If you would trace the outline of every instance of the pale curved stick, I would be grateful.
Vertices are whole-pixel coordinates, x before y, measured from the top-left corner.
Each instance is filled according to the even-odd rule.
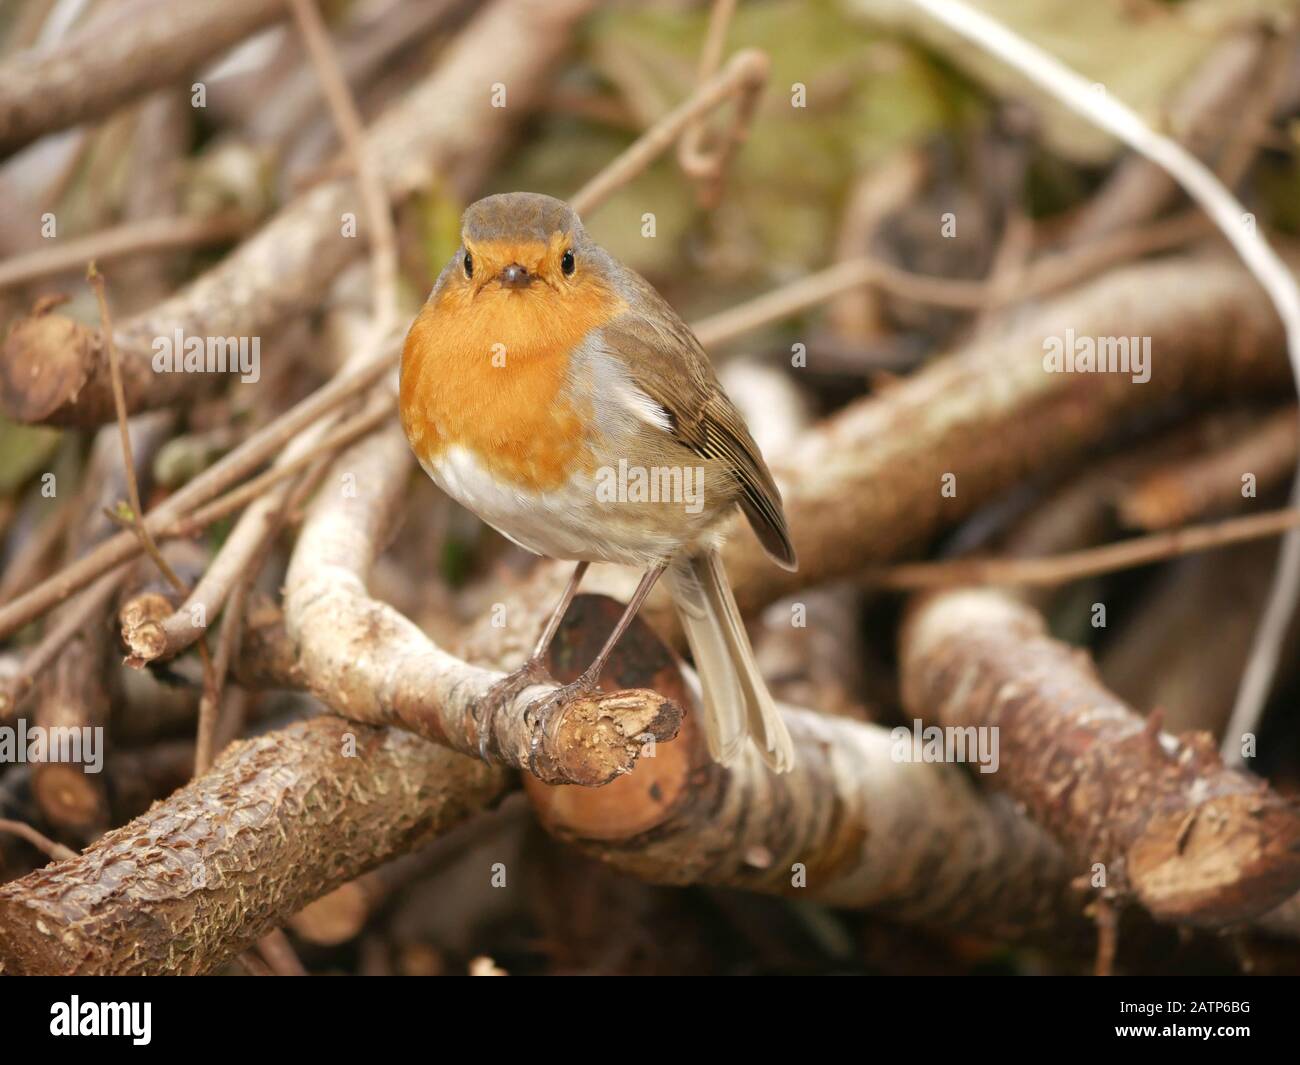
[[[961,0],[909,0],[928,14],[1007,63],[1074,111],[1109,132],[1168,172],[1215,222],[1270,297],[1284,325],[1293,375],[1300,386],[1300,292],[1290,271],[1253,225],[1246,224],[1246,209],[1205,165],[1176,142],[1154,131],[1134,110],[1105,93],[1094,92],[1092,84],[1053,56]],[[1271,687],[1281,647],[1300,592],[1300,530],[1291,530],[1283,540],[1274,583],[1256,635],[1223,742],[1222,756],[1229,765],[1242,765],[1240,737],[1256,728]],[[1300,506],[1300,472],[1298,468],[1291,495],[1291,506]]]

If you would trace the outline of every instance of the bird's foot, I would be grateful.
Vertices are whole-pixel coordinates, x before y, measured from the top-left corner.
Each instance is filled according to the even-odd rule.
[[[574,681],[563,685],[530,703],[526,710],[526,719],[531,734],[530,753],[530,770],[538,776],[538,759],[542,749],[544,740],[552,738],[562,716],[565,706],[573,700],[588,695],[599,687],[599,670],[589,669]]]
[[[540,658],[530,658],[518,669],[510,673],[491,686],[487,693],[474,706],[472,714],[477,737],[480,757],[486,761],[492,733],[492,723],[498,713],[510,707],[521,692],[532,686],[553,682]]]

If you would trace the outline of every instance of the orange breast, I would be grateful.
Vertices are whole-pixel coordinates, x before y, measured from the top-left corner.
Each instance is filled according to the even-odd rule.
[[[451,285],[424,306],[408,333],[402,357],[400,408],[403,426],[417,458],[432,463],[450,446],[467,448],[494,476],[523,489],[542,491],[558,488],[578,469],[594,470],[597,465],[588,428],[592,419],[589,405],[572,400],[565,392],[572,352],[591,330],[608,322],[624,305],[615,295],[594,280],[561,296],[543,284],[519,292],[486,288],[473,297],[468,287]]]

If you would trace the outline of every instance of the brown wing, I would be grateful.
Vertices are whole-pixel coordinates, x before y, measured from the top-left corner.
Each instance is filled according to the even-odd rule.
[[[648,283],[628,270],[626,282],[636,287],[638,312],[625,312],[602,328],[608,347],[625,358],[635,384],[665,410],[671,420],[673,435],[686,447],[700,456],[719,461],[734,477],[740,490],[738,502],[767,554],[784,569],[795,570],[797,561],[784,516],[779,490],[741,416],[723,390],[701,346],[689,328]]]

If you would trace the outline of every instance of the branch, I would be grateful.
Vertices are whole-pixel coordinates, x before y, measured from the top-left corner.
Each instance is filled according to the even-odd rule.
[[[1108,896],[1134,896],[1156,919],[1212,927],[1234,924],[1262,915],[1300,891],[1300,813],[1262,781],[1223,766],[1207,733],[1174,737],[1160,731],[1158,717],[1144,720],[1100,684],[1082,653],[1049,638],[1038,612],[995,591],[965,590],[922,598],[912,609],[900,642],[904,706],[927,723],[947,728],[997,729],[1001,767],[987,781],[1022,804],[1031,818],[1048,829],[1085,868],[1099,862],[1104,867]]]
[[[1259,420],[1257,424],[1233,432],[1225,444],[1202,455],[1181,458],[1143,479],[1126,493],[1120,504],[1120,516],[1127,525],[1146,530],[1163,529],[1180,524],[1199,514],[1220,512],[1243,506],[1243,474],[1253,474],[1258,496],[1283,483],[1295,466],[1300,448],[1300,433],[1296,408],[1289,407]]]
[[[975,584],[1051,586],[1284,533],[1300,525],[1300,509],[1290,508],[1181,528],[1046,557],[991,558],[967,557],[940,561],[898,564],[879,571],[868,571],[864,579],[876,587],[912,590],[944,588]]]
[[[395,423],[356,445],[333,465],[303,524],[285,582],[284,610],[287,632],[299,647],[299,669],[308,689],[337,712],[366,723],[399,725],[460,752],[478,756],[480,745],[472,711],[502,674],[469,666],[434,645],[416,626],[391,607],[369,597],[365,579],[402,501],[413,460],[401,430]],[[509,706],[500,706],[488,726],[487,751],[494,761],[532,772],[549,781],[600,785],[629,770],[646,743],[668,739],[677,733],[681,712],[677,705],[649,690],[584,697],[568,705],[549,729],[525,710],[548,687],[539,685],[520,694]]]
[[[1087,455],[1129,419],[1170,400],[1222,399],[1249,390],[1272,390],[1285,378],[1281,332],[1269,304],[1247,272],[1220,259],[1190,259],[1128,266],[1045,305],[1006,336],[979,340],[876,396],[853,403],[808,434],[797,449],[774,463],[801,568],[793,575],[770,565],[755,539],[740,530],[728,540],[724,555],[740,605],[748,614],[807,585],[851,574],[907,553],[1028,477]],[[1150,336],[1153,355],[1151,379],[1142,385],[1119,373],[1044,373],[1044,338],[1062,337],[1067,326],[1081,336]],[[676,628],[663,600],[651,601],[659,632]],[[948,473],[956,495],[940,493]]]
[[[657,883],[716,885],[777,894],[838,907],[876,909],[905,921],[1010,939],[1082,940],[1087,934],[1080,896],[1068,888],[1072,872],[1059,849],[1007,801],[982,799],[968,776],[955,766],[896,761],[888,730],[804,710],[782,711],[797,749],[792,772],[775,777],[752,746],[731,770],[711,761],[695,717],[688,717],[679,739],[643,759],[632,774],[599,790],[547,786],[526,777],[523,785],[546,829],[622,872]],[[609,684],[646,684],[685,704],[692,699],[677,664],[644,624],[636,621],[609,662]],[[580,663],[622,610],[612,599],[578,596],[556,640],[555,660]]]
[[[320,716],[230,747],[209,772],[123,827],[109,833],[75,859],[47,866],[0,888],[0,969],[19,974],[194,974],[211,972],[317,897],[442,832],[498,800],[507,788],[504,773],[440,749],[402,731],[370,728]]]
[[[228,0],[215,4],[179,4],[166,0],[141,0],[119,6],[46,52],[31,48],[0,65],[0,157],[42,135],[105,116],[132,98],[177,81],[258,30],[284,17],[283,5],[276,0]]]

